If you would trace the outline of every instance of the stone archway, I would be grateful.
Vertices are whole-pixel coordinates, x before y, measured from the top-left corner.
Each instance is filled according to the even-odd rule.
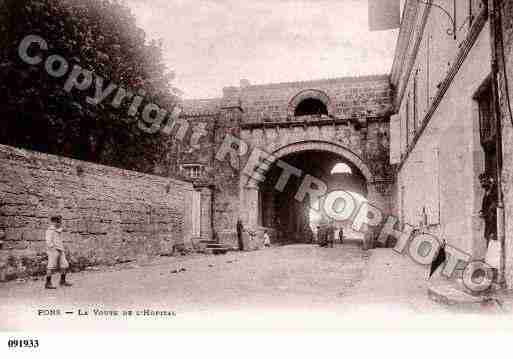
[[[346,148],[335,143],[320,141],[302,141],[288,144],[276,150],[272,154],[275,162],[302,153],[315,152],[320,155],[324,154],[333,156],[336,155],[345,162],[349,164],[359,172],[363,178],[366,184],[366,197],[370,204],[388,211],[387,199],[378,191],[378,186],[369,167],[358,155]],[[263,224],[262,215],[262,211],[263,192],[261,188],[261,184],[247,177],[242,180],[241,210],[243,209],[246,224],[250,228],[260,228]],[[366,238],[372,238],[372,234],[370,230]]]
[[[312,150],[333,153],[339,155],[356,166],[365,177],[368,182],[373,182],[373,176],[369,168],[360,157],[350,150],[338,144],[324,141],[303,141],[286,145],[275,151],[271,154],[276,158],[282,158],[290,154],[295,153]]]

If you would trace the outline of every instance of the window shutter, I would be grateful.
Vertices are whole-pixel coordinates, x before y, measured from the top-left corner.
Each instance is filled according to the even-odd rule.
[[[395,164],[399,163],[401,159],[401,144],[400,121],[400,115],[393,115],[390,120],[390,163]]]

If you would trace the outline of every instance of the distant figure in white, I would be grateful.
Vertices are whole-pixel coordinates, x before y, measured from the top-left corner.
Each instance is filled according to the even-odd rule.
[[[270,237],[267,231],[268,230],[265,230],[263,236],[263,243],[264,247],[270,247],[271,245]]]

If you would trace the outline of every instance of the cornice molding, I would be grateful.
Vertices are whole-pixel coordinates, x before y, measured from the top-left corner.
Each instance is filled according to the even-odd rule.
[[[389,122],[390,118],[389,115],[382,115],[378,116],[367,116],[363,117],[341,118],[337,119],[333,118],[327,119],[322,119],[314,121],[288,121],[266,122],[250,122],[241,124],[241,129],[245,130],[249,130],[269,128],[278,128],[301,127],[319,127],[341,125],[347,125],[352,124],[357,127],[366,127],[367,123],[382,122]]]
[[[257,84],[248,86],[241,89],[242,92],[259,91],[263,89],[271,89],[294,88],[304,88],[302,87],[312,88],[321,87],[325,85],[341,83],[356,84],[370,82],[390,82],[390,74],[378,74],[376,75],[368,75],[344,77],[340,77],[324,79],[318,79],[306,81],[287,82],[283,82],[263,84]]]

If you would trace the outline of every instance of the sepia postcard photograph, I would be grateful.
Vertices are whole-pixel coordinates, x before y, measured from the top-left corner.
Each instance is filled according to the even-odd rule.
[[[0,0],[0,316],[1,348],[8,353],[38,351],[47,335],[56,340],[55,332],[124,333],[144,332],[299,331],[479,330],[513,330],[513,0]],[[210,345],[225,346],[221,338]]]

